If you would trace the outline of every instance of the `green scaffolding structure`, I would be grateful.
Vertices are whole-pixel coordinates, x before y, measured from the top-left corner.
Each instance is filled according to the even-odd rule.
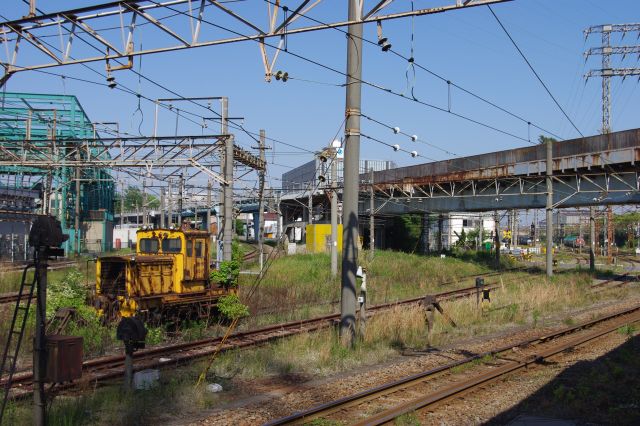
[[[17,93],[7,92],[0,94],[0,142],[1,156],[10,156],[27,161],[53,160],[57,165],[39,167],[30,165],[0,166],[0,194],[13,194],[39,193],[39,203],[22,203],[13,210],[0,209],[0,220],[14,220],[21,215],[27,216],[39,213],[50,213],[60,220],[63,231],[70,236],[64,247],[68,254],[88,249],[88,243],[99,246],[99,251],[112,250],[113,206],[115,183],[109,170],[91,165],[89,158],[93,160],[107,159],[109,153],[103,150],[99,152],[82,144],[82,139],[96,139],[100,136],[75,96],[50,94]],[[65,159],[71,156],[88,162],[86,167],[78,168],[65,166]],[[75,231],[76,197],[80,198],[79,231]],[[95,229],[103,229],[102,238],[95,238]],[[89,232],[95,239],[90,242],[87,238]],[[75,188],[79,177],[80,191]],[[96,223],[102,223],[101,227],[96,227]]]

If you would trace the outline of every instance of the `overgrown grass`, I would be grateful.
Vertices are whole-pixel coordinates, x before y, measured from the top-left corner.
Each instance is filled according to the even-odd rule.
[[[286,256],[274,260],[253,297],[249,301],[247,295],[257,277],[249,275],[241,275],[240,280],[241,301],[248,303],[253,314],[273,311],[273,315],[263,315],[258,318],[250,318],[244,322],[254,326],[263,324],[302,318],[328,313],[333,311],[339,298],[340,286],[340,270],[336,278],[332,277],[330,271],[330,255],[321,253]],[[374,261],[368,262],[366,252],[361,253],[361,264],[367,268],[368,303],[375,304],[398,300],[443,291],[441,284],[459,281],[463,277],[490,271],[487,267],[479,263],[448,257],[444,259],[390,251],[376,251]],[[469,281],[454,283],[451,288],[470,285]]]
[[[123,389],[121,385],[112,385],[95,389],[91,388],[84,389],[81,396],[59,396],[54,399],[48,410],[48,424],[52,426],[109,425],[109,426],[150,425],[162,424],[174,417],[177,412],[183,415],[190,413],[195,414],[204,409],[212,408],[226,400],[227,396],[223,393],[209,393],[202,387],[196,389],[194,385],[203,364],[198,363],[189,368],[183,368],[178,371],[167,369],[162,371],[159,383],[149,390],[136,390],[130,391]],[[32,409],[30,402],[10,403],[2,425],[24,425],[33,424]],[[220,383],[226,391],[232,388],[227,379],[209,374],[207,381]]]
[[[205,361],[179,370],[163,370],[161,386],[152,390],[123,396],[121,389],[114,387],[88,391],[83,397],[56,400],[52,407],[52,424],[157,424],[174,415],[185,415],[216,406],[236,396],[235,387],[262,380],[301,381],[386,361],[410,349],[420,350],[429,346],[424,311],[420,306],[396,308],[368,319],[365,337],[358,338],[352,350],[343,348],[336,330],[330,329],[297,335],[249,350],[237,350],[224,353],[218,356],[207,378],[207,383],[220,382],[228,392],[213,394],[193,387]],[[506,273],[503,287],[492,291],[490,305],[483,310],[477,307],[474,298],[442,303],[443,309],[458,323],[455,329],[437,313],[430,344],[438,346],[471,336],[478,336],[516,325],[545,326],[552,314],[562,318],[570,317],[567,310],[590,305],[605,298],[622,298],[632,290],[625,288],[593,294],[587,290],[592,277],[587,273],[570,272],[556,275],[549,281],[543,277],[521,273]],[[458,268],[461,262],[451,259],[416,259],[409,255],[399,256],[405,266],[415,261],[414,267],[423,275],[416,285],[396,282],[396,287],[407,287],[388,291],[397,297],[438,288],[439,281],[449,277],[438,270],[438,265]],[[271,281],[266,288],[289,290],[290,283],[304,276],[305,271],[319,279],[329,272],[322,257],[293,256],[284,262],[289,267],[298,262],[298,266],[307,265],[303,271],[292,270],[290,277],[279,271],[280,281]],[[327,288],[315,289],[312,284],[302,282],[297,290],[318,298],[330,295]],[[21,405],[13,408],[11,418],[29,421],[30,411]],[[210,331],[201,321],[187,325],[194,338]],[[456,271],[459,276],[482,269],[472,265]],[[427,268],[433,268],[434,283],[424,279]],[[386,288],[369,285],[371,295]],[[413,273],[405,272],[403,279],[412,279]],[[393,271],[400,266],[394,264],[388,268]],[[381,265],[383,278],[387,273]],[[491,359],[484,359],[476,362],[487,362]],[[414,420],[408,417],[408,425]]]

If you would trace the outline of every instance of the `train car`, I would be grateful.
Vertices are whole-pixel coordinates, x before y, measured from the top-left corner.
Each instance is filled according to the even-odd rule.
[[[585,245],[585,241],[582,237],[576,236],[568,236],[563,239],[563,244],[568,247],[577,248],[586,246]]]
[[[171,317],[207,317],[215,307],[218,298],[224,295],[236,292],[235,288],[228,288],[210,281],[210,235],[207,231],[184,229],[145,229],[137,231],[136,255],[105,256],[98,259],[96,269],[96,307],[106,321],[112,321],[122,317],[139,316],[151,321],[155,320],[159,321]]]

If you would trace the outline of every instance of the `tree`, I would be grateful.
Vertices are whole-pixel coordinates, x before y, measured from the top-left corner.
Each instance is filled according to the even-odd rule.
[[[464,229],[464,227],[459,235],[455,230],[454,233],[458,238],[457,242],[455,243],[456,247],[463,248],[466,246],[467,240],[467,235]]]
[[[123,195],[122,193],[119,194],[115,204],[116,211],[121,211],[120,203],[124,201],[124,211],[133,211],[144,208],[143,203],[144,196],[142,191],[140,188],[132,186],[128,186]],[[148,208],[152,209],[156,209],[160,207],[160,203],[157,197],[147,193],[146,199]]]
[[[552,137],[548,137],[543,135],[539,135],[538,139],[538,143],[542,145],[546,144],[548,142],[546,141],[551,141],[553,143],[558,142],[558,140]]]

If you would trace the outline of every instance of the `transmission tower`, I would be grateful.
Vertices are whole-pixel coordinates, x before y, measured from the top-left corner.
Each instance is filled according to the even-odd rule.
[[[640,68],[611,68],[611,55],[622,55],[623,60],[626,55],[635,54],[640,54],[640,45],[630,46],[611,46],[611,32],[622,33],[622,40],[627,33],[637,33],[640,38],[640,24],[607,24],[605,25],[592,26],[585,30],[585,38],[588,38],[591,33],[601,33],[602,45],[598,47],[591,48],[584,53],[587,60],[591,55],[600,55],[602,59],[601,69],[594,69],[588,72],[585,76],[586,79],[593,77],[602,77],[602,133],[605,134],[611,132],[611,86],[610,81],[612,77],[622,77],[623,79],[629,76],[640,76]]]

